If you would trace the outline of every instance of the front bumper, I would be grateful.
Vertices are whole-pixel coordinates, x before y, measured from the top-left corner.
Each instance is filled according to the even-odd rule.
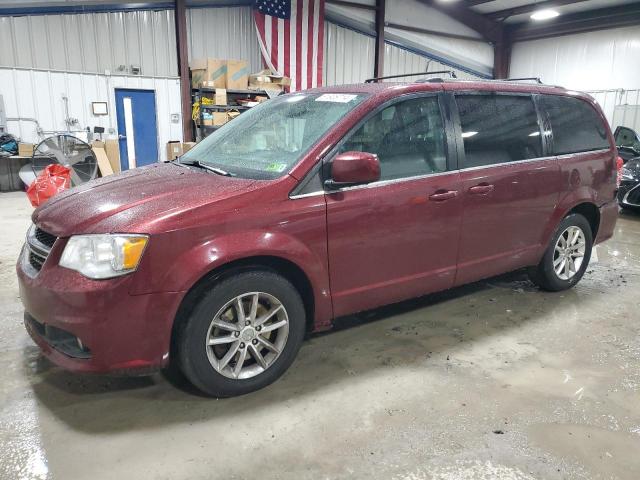
[[[156,370],[168,364],[172,324],[184,292],[171,292],[136,295],[129,295],[131,276],[95,281],[57,265],[61,246],[55,245],[40,271],[35,274],[28,268],[22,254],[17,266],[20,296],[25,309],[25,325],[28,332],[47,358],[61,367],[72,371],[98,373],[124,373],[139,374]]]

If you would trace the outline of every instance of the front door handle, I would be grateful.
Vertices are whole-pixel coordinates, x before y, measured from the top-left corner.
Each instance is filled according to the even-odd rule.
[[[119,136],[118,134],[118,138],[121,140],[123,140],[127,138],[126,135],[124,135],[120,134]]]
[[[472,194],[481,195],[485,195],[492,192],[495,188],[494,185],[484,183],[469,188],[469,193]]]
[[[439,190],[429,196],[430,200],[439,202],[444,201],[455,198],[456,197],[458,193],[457,191],[445,190]]]

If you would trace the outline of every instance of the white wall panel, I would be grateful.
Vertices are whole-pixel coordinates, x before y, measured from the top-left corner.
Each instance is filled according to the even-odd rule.
[[[121,65],[126,69],[120,72],[127,75],[132,65],[140,67],[142,75],[153,76],[177,76],[174,16],[172,10],[152,11],[151,10],[121,12],[53,15],[41,15],[14,17],[0,17],[0,66],[101,73],[106,71],[117,72]]]
[[[560,85],[577,90],[639,89],[640,83],[640,26],[612,29],[546,39],[516,43],[513,47],[510,76],[515,77],[540,77],[544,83]]]
[[[160,159],[164,161],[166,154],[165,144],[170,140],[182,140],[181,123],[171,123],[171,114],[180,114],[180,93],[179,80],[175,78],[132,76],[108,76],[97,74],[58,72],[44,70],[0,68],[0,94],[4,97],[7,118],[36,118],[44,131],[65,131],[65,109],[62,95],[67,96],[69,101],[69,116],[79,120],[78,130],[88,127],[101,126],[111,132],[105,136],[114,139],[117,134],[117,125],[115,111],[115,88],[131,88],[155,90],[158,131],[158,143]],[[27,121],[8,121],[8,131],[24,141],[37,143],[41,138],[38,134],[34,123]],[[108,101],[109,116],[93,116],[91,106],[92,101]]]
[[[439,62],[427,57],[387,43],[385,47],[384,75],[396,75],[406,73],[413,73],[430,71],[453,70],[459,79],[474,79],[478,78],[477,76]],[[419,77],[405,77],[397,79],[397,81],[412,81]],[[441,76],[448,79],[448,75],[437,75],[434,77]]]
[[[330,22],[325,22],[325,51],[323,71],[324,85],[336,85],[362,82],[373,75],[375,44],[374,38]],[[454,70],[460,79],[473,79],[479,77],[459,69],[449,66],[438,61],[392,44],[388,43],[385,46],[384,75],[393,75],[405,73],[425,71]],[[399,78],[399,81],[410,81],[416,77]]]
[[[600,105],[613,131],[617,126],[625,126],[640,132],[640,89],[627,90],[621,89],[615,90],[606,90],[592,91],[586,92],[593,96]]]
[[[373,38],[339,26],[329,22],[325,22],[325,49],[323,71],[323,84],[328,85],[335,85],[355,83],[359,83],[373,76],[375,42]]]
[[[214,58],[248,60],[252,72],[261,70],[263,66],[251,7],[222,7],[218,8],[192,8],[187,10],[187,22],[190,59],[207,57]]]

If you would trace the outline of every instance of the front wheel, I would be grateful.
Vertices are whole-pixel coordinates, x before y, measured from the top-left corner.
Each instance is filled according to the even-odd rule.
[[[241,395],[265,387],[281,376],[292,363],[301,345],[305,331],[305,309],[299,293],[286,279],[272,272],[257,270],[237,274],[217,283],[204,296],[178,330],[177,347],[180,368],[191,383],[208,395],[222,397]]]
[[[532,282],[544,290],[553,291],[561,291],[572,287],[577,284],[584,274],[588,266],[591,254],[593,241],[591,228],[589,223],[585,217],[579,214],[571,214],[563,219],[555,233],[540,263],[535,267],[530,268],[528,273]]]

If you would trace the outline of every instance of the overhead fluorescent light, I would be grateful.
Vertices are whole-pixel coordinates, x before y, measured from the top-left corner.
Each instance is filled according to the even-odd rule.
[[[474,136],[478,134],[478,132],[476,131],[472,131],[468,132],[463,132],[461,136],[463,137],[461,138],[469,138]]]
[[[558,11],[550,9],[542,9],[544,10],[539,10],[533,13],[532,14],[530,18],[533,20],[538,21],[542,21],[558,17],[560,15]]]

